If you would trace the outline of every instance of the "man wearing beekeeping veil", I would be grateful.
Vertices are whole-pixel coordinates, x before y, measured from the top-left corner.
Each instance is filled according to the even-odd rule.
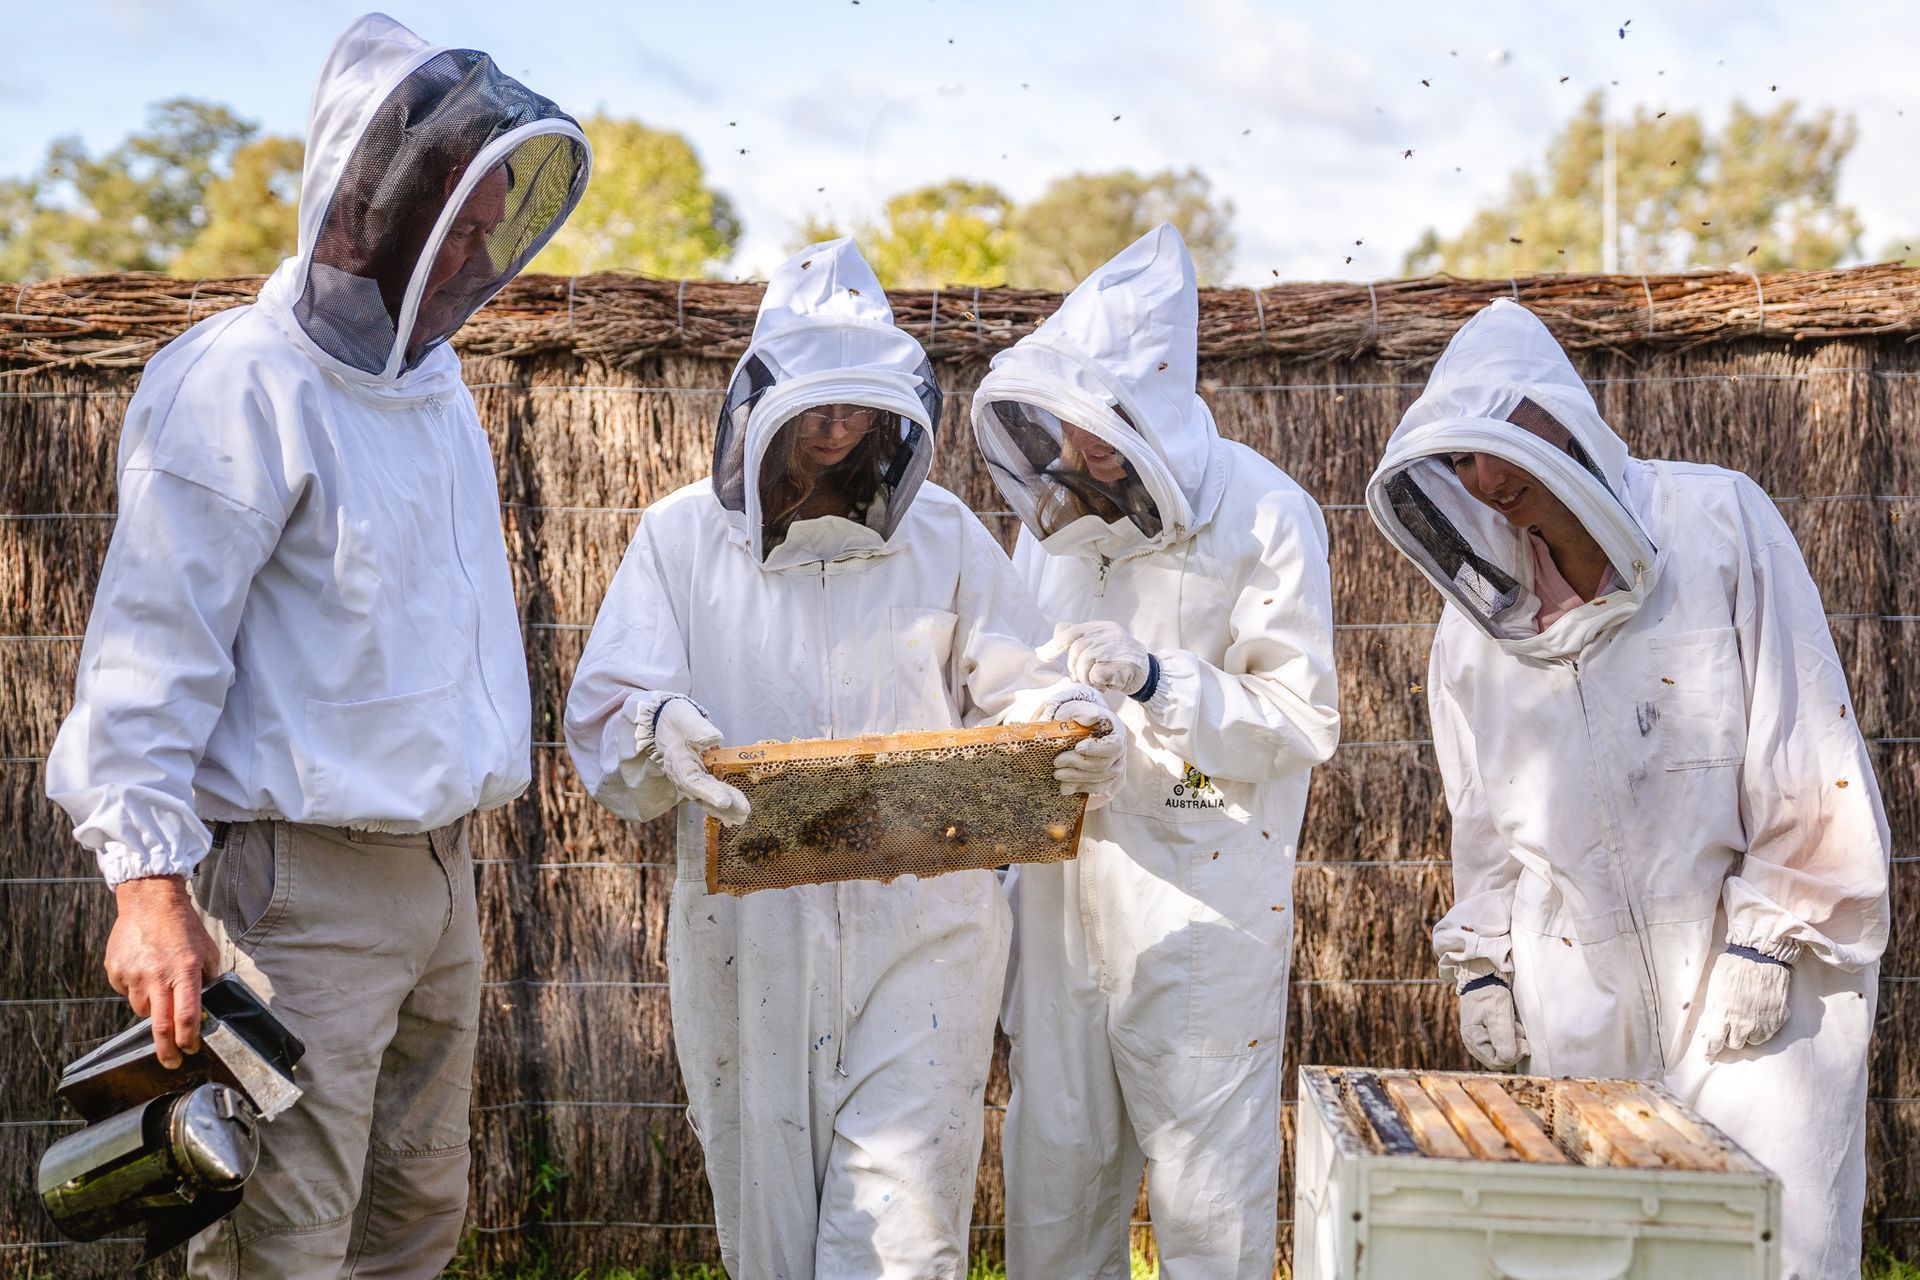
[[[1452,816],[1455,904],[1434,930],[1441,970],[1459,989],[1462,1032],[1472,1054],[1491,1068],[1660,1081],[1782,1177],[1784,1277],[1859,1275],[1868,1043],[1888,922],[1888,834],[1877,785],[1815,585],[1773,502],[1747,477],[1717,467],[1631,458],[1552,336],[1533,314],[1503,298],[1470,320],[1453,339],[1391,440],[1367,492],[1375,522],[1441,591],[1445,603],[1427,684],[1435,744]]]
[[[236,970],[306,1044],[300,1104],[262,1131],[262,1161],[236,1213],[194,1241],[189,1268],[199,1276],[436,1275],[454,1250],[466,1207],[470,1083],[482,967],[466,820],[516,797],[529,783],[530,701],[489,447],[447,338],[538,252],[576,204],[588,179],[589,147],[575,122],[472,50],[430,46],[384,15],[357,20],[331,49],[311,103],[296,252],[267,281],[256,302],[202,321],[153,358],[129,407],[119,454],[119,511],[80,661],[76,701],[49,758],[46,783],[114,889],[120,913],[107,947],[107,974],[139,1014],[151,1014],[162,1061],[196,1051],[199,986],[224,969]]]
[[[1101,688],[1131,734],[1130,764],[1110,806],[1089,816],[1077,862],[1015,867],[1008,876],[1016,936],[1003,1020],[1011,1041],[1012,1090],[1004,1139],[1009,1277],[1127,1277],[1129,1224],[1144,1165],[1157,1252],[1168,1280],[1270,1276],[1276,1247],[1281,1050],[1292,934],[1291,879],[1311,767],[1331,755],[1338,736],[1326,531],[1317,504],[1270,461],[1220,436],[1195,390],[1198,299],[1192,263],[1176,229],[1162,224],[1098,270],[1032,335],[996,358],[973,403],[974,432],[998,487],[1024,523],[1014,561],[1057,630],[1047,651],[1064,651],[1071,674]]]
[[[952,494],[926,481],[943,397],[919,343],[893,324],[889,304],[851,239],[805,248],[775,271],[720,414],[712,475],[649,506],[593,626],[568,702],[565,733],[586,789],[618,816],[646,820],[679,805],[679,865],[668,930],[672,1019],[691,1120],[705,1151],[723,1261],[734,1277],[964,1277],[987,1075],[1009,937],[1008,911],[991,870],[805,885],[736,897],[706,892],[704,817],[744,821],[748,800],[704,770],[700,751],[713,745],[949,728],[1003,721],[1075,719],[1104,731],[1055,757],[1061,788],[1104,797],[1124,766],[1124,739],[1097,693],[1035,655],[1048,630],[980,520]]]

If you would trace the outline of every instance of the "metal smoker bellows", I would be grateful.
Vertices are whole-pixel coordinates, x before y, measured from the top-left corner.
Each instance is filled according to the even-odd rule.
[[[1053,775],[1054,757],[1094,732],[1079,723],[1059,721],[967,729],[924,731],[712,749],[703,756],[708,770],[746,795],[753,810],[745,823],[729,829],[711,818],[706,823],[708,892],[740,895],[763,889],[854,879],[890,880],[903,875],[929,876],[953,871],[1066,860],[1076,854],[1087,797],[1061,794]]]
[[[64,1235],[84,1242],[132,1232],[145,1233],[142,1266],[234,1211],[259,1155],[259,1127],[292,1107],[303,1093],[293,1077],[305,1047],[237,975],[227,973],[202,990],[201,1050],[175,1069],[163,1068],[155,1053],[151,1019],[144,1019],[70,1064],[62,1074],[57,1093],[87,1123],[43,1153],[37,1186],[43,1206]]]

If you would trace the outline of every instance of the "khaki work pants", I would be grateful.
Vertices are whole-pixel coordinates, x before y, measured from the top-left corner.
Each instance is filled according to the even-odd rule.
[[[193,875],[192,896],[227,965],[253,986],[307,1049],[295,1076],[305,1095],[291,1110],[261,1128],[261,1159],[238,1211],[191,1241],[188,1272],[199,1279],[438,1276],[456,1248],[467,1204],[471,1079],[481,991],[482,954],[464,821],[421,835],[393,835],[262,821],[217,827],[215,848]]]

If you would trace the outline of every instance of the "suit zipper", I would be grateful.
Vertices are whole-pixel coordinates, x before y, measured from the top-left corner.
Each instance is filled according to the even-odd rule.
[[[847,935],[844,925],[843,896],[844,882],[835,882],[833,886],[835,969],[833,998],[835,1011],[835,1074],[843,1079],[849,1076],[845,1061],[848,1018],[845,985]],[[831,737],[834,732],[830,592],[826,563],[822,561],[819,568],[820,598],[820,660],[825,688],[823,736]]]
[[[1601,800],[1606,822],[1607,844],[1616,885],[1633,929],[1646,983],[1646,992],[1652,1008],[1652,1030],[1655,1046],[1663,1072],[1667,1066],[1664,1026],[1660,1005],[1659,989],[1645,931],[1645,923],[1636,907],[1621,858],[1618,820],[1611,794],[1601,778],[1598,766],[1599,746],[1596,740],[1591,712],[1585,693],[1578,659],[1571,659],[1570,663],[1589,741],[1589,754],[1592,761],[1595,789]]]
[[[1105,960],[1103,928],[1089,858],[1083,854],[1074,860],[1079,873],[1081,909],[1086,924],[1090,949],[1100,990],[1110,990]],[[1100,556],[1094,595],[1095,606],[1087,611],[1090,616],[1098,617],[1113,564],[1109,557]]]
[[[446,443],[449,472],[450,536],[455,560],[469,589],[469,601],[473,617],[473,642],[476,671],[490,712],[494,719],[503,743],[506,739],[506,728],[490,686],[486,670],[482,638],[484,620],[481,615],[479,592],[466,563],[460,544],[458,495],[459,449],[445,418],[441,401],[437,395],[429,395],[426,402]]]

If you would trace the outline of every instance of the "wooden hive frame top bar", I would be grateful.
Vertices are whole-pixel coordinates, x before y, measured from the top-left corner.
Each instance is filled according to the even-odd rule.
[[[1306,1073],[1323,1077],[1346,1104],[1346,1114],[1361,1137],[1376,1153],[1396,1157],[1715,1172],[1754,1173],[1759,1168],[1726,1138],[1654,1088],[1638,1081],[1539,1078],[1487,1073],[1423,1072],[1309,1067]]]

